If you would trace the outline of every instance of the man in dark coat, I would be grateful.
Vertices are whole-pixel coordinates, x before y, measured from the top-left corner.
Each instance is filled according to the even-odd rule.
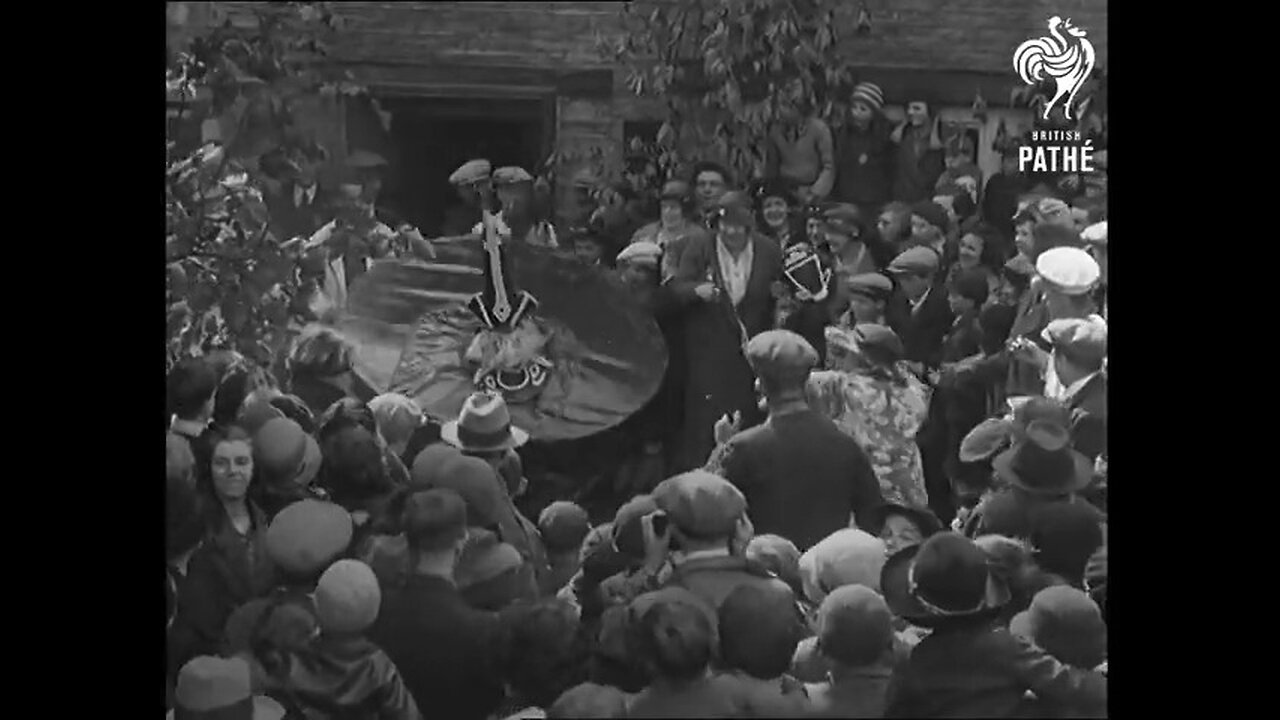
[[[889,325],[902,340],[905,358],[917,376],[936,385],[936,374],[942,362],[945,339],[953,324],[954,317],[948,302],[946,288],[938,282],[938,254],[929,247],[914,247],[902,253],[890,264],[889,271],[898,280],[898,289],[886,308],[886,315]],[[939,407],[935,404],[931,409],[929,417],[917,435],[931,510],[946,523],[954,515],[949,486],[944,467],[946,448],[945,424]]]
[[[332,210],[329,206],[327,195],[320,187],[317,176],[320,165],[325,161],[326,156],[322,148],[314,147],[302,150],[283,162],[283,173],[285,177],[277,193],[271,193],[267,198],[272,230],[282,243],[294,237],[309,237],[332,218]]]
[[[955,320],[948,303],[946,289],[937,283],[938,254],[927,247],[913,247],[898,255],[889,266],[888,271],[897,281],[897,289],[886,306],[885,315],[890,328],[901,338],[904,348],[904,357],[923,378],[929,370],[936,370],[941,363],[944,340]]]
[[[469,608],[453,583],[453,568],[466,540],[466,507],[462,498],[452,490],[434,489],[416,493],[407,500],[403,516],[406,534],[417,562],[405,582],[390,585],[383,590],[383,599],[376,623],[367,635],[392,658],[412,696],[424,707],[431,707],[438,716],[467,720],[482,720],[495,710],[503,698],[503,688],[495,668],[494,644],[499,629],[497,615]]]
[[[891,173],[894,160],[894,146],[890,138],[891,128],[882,113],[884,93],[874,83],[861,83],[854,88],[850,99],[849,116],[851,121],[845,125],[836,140],[836,159],[837,173],[835,197],[842,202],[855,204],[865,218],[874,217],[890,198],[892,188]]]
[[[692,238],[681,258],[680,268],[672,282],[672,292],[686,304],[687,376],[685,431],[677,471],[702,466],[714,446],[713,425],[723,415],[739,411],[746,427],[761,419],[754,391],[754,376],[742,352],[747,339],[773,326],[775,301],[771,286],[782,277],[782,256],[777,244],[754,232],[753,213],[737,193],[722,197],[722,213],[715,237]]]
[[[757,534],[775,534],[790,539],[802,552],[835,531],[848,527],[852,516],[860,527],[871,527],[871,515],[883,501],[877,478],[864,451],[852,438],[839,430],[829,419],[811,409],[805,399],[805,383],[818,358],[816,352],[803,338],[787,330],[774,330],[755,336],[747,346],[747,357],[760,380],[769,408],[768,422],[737,434],[715,450],[706,469],[731,481],[746,498]]]

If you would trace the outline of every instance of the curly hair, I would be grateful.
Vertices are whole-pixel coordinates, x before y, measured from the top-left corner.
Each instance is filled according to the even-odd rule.
[[[306,327],[295,340],[288,357],[287,366],[291,377],[305,377],[320,378],[338,376],[350,371],[354,365],[354,346],[347,338],[335,329],[323,325],[313,324]]]
[[[504,609],[500,614],[500,637],[499,666],[503,678],[521,699],[539,707],[548,707],[564,692],[585,680],[588,646],[581,632],[578,618],[572,607],[559,599],[544,599],[536,602],[522,602]]]

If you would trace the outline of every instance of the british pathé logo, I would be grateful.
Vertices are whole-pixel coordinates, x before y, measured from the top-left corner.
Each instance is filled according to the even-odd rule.
[[[1044,105],[1043,118],[1047,120],[1053,107],[1062,99],[1064,115],[1067,119],[1072,119],[1072,108],[1076,95],[1093,70],[1096,60],[1094,47],[1086,36],[1088,32],[1072,25],[1071,20],[1054,16],[1048,20],[1049,35],[1029,40],[1021,44],[1014,53],[1014,68],[1026,84],[1035,86],[1051,78],[1056,85],[1056,91],[1051,100]]]

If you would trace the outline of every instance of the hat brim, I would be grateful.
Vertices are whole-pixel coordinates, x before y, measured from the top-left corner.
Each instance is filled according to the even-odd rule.
[[[888,558],[881,572],[881,591],[888,607],[894,615],[925,627],[931,622],[950,618],[969,617],[997,610],[1007,605],[1011,598],[1011,593],[1008,587],[997,579],[993,573],[988,572],[985,595],[982,605],[971,612],[940,615],[924,605],[909,590],[909,571],[922,545],[915,545],[903,549]]]
[[[988,418],[977,425],[963,438],[958,454],[959,462],[966,463],[982,462],[990,459],[1000,451],[1006,448],[1013,433],[1013,423],[1005,418]]]
[[[1069,450],[1072,456],[1073,466],[1073,473],[1065,482],[1055,486],[1034,486],[1027,483],[1012,467],[1017,448],[1012,448],[996,456],[992,463],[992,468],[998,477],[1027,492],[1042,495],[1058,495],[1077,492],[1089,486],[1093,479],[1093,463],[1083,454],[1073,449]]]
[[[932,535],[942,531],[943,526],[940,520],[929,512],[925,510],[898,503],[885,503],[878,507],[875,513],[875,525],[876,529],[882,529],[884,524],[891,515],[902,515],[914,521],[921,531],[922,536],[926,539]]]
[[[305,437],[306,445],[303,461],[295,478],[296,485],[307,486],[313,483],[318,474],[322,459],[322,454],[318,442],[313,437],[309,435]]]
[[[444,423],[441,430],[441,439],[450,445],[464,451],[479,452],[493,452],[517,448],[522,446],[528,441],[530,436],[526,431],[514,426],[510,427],[507,439],[498,444],[487,446],[467,446],[458,436],[458,424],[456,420]]]

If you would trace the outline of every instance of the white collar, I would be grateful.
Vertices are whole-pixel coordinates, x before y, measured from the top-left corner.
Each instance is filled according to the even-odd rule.
[[[304,200],[308,203],[313,202],[316,195],[317,187],[314,183],[312,186],[306,187],[299,185],[295,185],[293,195],[296,206],[301,206]]]
[[[919,309],[928,298],[932,290],[932,285],[918,300],[912,301],[909,300],[910,305],[913,313],[919,310]]]
[[[1063,391],[1063,400],[1068,401],[1081,391],[1094,377],[1100,374],[1098,370],[1083,377],[1071,384],[1065,387]]]
[[[188,437],[198,437],[208,426],[209,422],[202,423],[195,421],[179,419],[175,414],[171,420],[170,430],[176,434]]]
[[[675,564],[680,564],[694,560],[707,559],[730,556],[730,552],[728,547],[713,549],[688,552],[681,552],[674,558]]]

